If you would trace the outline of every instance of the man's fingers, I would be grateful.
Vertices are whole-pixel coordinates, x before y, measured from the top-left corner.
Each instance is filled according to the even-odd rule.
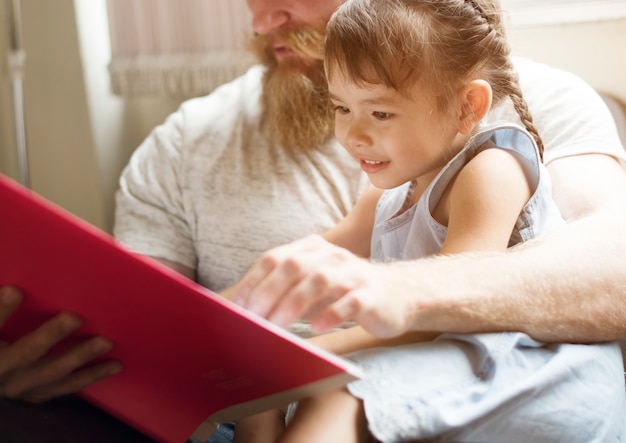
[[[70,350],[55,356],[45,358],[37,362],[10,373],[8,378],[4,380],[3,395],[12,398],[19,398],[31,401],[41,401],[59,395],[63,395],[76,392],[92,382],[119,371],[120,367],[119,363],[114,361],[101,363],[92,367],[76,370],[99,356],[109,351],[112,347],[111,342],[101,337],[95,337],[81,343]]]
[[[35,366],[29,373],[28,377],[31,383],[44,385],[49,384],[66,377],[73,372],[102,355],[111,350],[113,346],[109,340],[101,337],[94,337],[82,342],[61,354],[52,357]]]
[[[278,247],[264,254],[237,285],[237,289],[232,300],[261,316],[266,317],[281,304],[282,300],[299,281],[305,276],[308,265],[309,251],[310,247],[308,242],[296,242],[296,243]]]
[[[22,337],[12,344],[0,349],[0,379],[4,375],[30,365],[38,361],[54,346],[80,327],[82,321],[74,315],[67,313],[63,313],[46,322],[34,331]]]
[[[19,398],[23,400],[35,403],[39,403],[61,396],[76,393],[89,385],[112,375],[119,373],[122,369],[122,364],[114,360],[109,360],[98,364],[78,371],[62,379],[48,385],[42,386],[26,392],[22,394]]]
[[[298,319],[303,319],[308,320],[314,318],[329,305],[345,294],[345,288],[333,282],[333,275],[332,270],[328,270],[321,268],[302,277],[300,281],[295,286],[290,289],[288,296],[283,298],[281,302],[269,316],[269,320],[281,326],[286,327],[292,322]]]
[[[359,310],[359,300],[351,293],[338,298],[332,303],[315,315],[311,320],[311,329],[316,334],[321,334],[348,322],[355,320],[355,316]]]
[[[86,386],[94,382],[121,370],[120,362],[113,361],[104,362],[85,368],[85,365],[112,349],[112,343],[104,338],[96,337],[84,341],[70,349],[56,355],[49,355],[50,350],[80,328],[83,320],[70,313],[61,313],[47,321],[34,330],[12,343],[0,342],[0,396],[38,402],[58,396],[77,392]],[[22,293],[14,287],[5,286],[0,289],[0,327],[11,316],[22,300]]]
[[[22,299],[22,294],[17,288],[10,286],[5,286],[0,288],[0,327],[5,323],[8,318],[12,315],[19,305]]]

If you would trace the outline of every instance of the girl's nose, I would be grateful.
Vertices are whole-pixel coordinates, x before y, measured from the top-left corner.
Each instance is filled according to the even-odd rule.
[[[363,125],[358,120],[354,120],[346,127],[345,134],[345,138],[348,146],[355,147],[366,147],[369,143],[369,139],[367,135]]]

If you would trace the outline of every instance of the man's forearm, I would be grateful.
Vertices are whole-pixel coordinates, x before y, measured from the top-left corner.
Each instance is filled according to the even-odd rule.
[[[521,330],[542,341],[590,342],[616,339],[626,335],[626,240],[624,233],[626,218],[617,213],[589,216],[571,223],[559,231],[504,253],[483,253],[438,258],[421,263],[411,270],[415,263],[397,263],[396,278],[405,280],[400,287],[420,295],[420,302],[413,313],[411,327],[416,329],[458,332],[478,332],[512,330]]]

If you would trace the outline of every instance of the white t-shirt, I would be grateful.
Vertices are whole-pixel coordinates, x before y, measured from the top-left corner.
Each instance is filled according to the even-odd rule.
[[[133,155],[122,176],[118,193],[114,235],[127,247],[143,254],[167,259],[196,269],[199,283],[215,291],[219,291],[237,282],[263,251],[312,233],[321,233],[332,227],[347,214],[369,182],[357,163],[335,141],[317,150],[293,152],[280,146],[268,143],[259,129],[261,81],[264,69],[258,66],[252,68],[242,77],[218,89],[209,96],[190,100],[151,133]]]
[[[153,131],[135,152],[121,177],[118,194],[114,234],[121,243],[140,253],[173,261],[196,269],[199,283],[218,292],[237,282],[263,251],[312,233],[322,233],[336,224],[352,207],[369,182],[358,164],[334,141],[316,151],[297,152],[266,142],[259,129],[261,83],[263,68],[256,65],[244,75],[207,96],[186,102],[160,126]],[[546,163],[560,157],[584,153],[603,153],[623,158],[624,153],[609,111],[600,97],[586,84],[574,75],[526,60],[515,60],[522,88],[546,147]],[[489,120],[511,119],[511,110],[503,106]]]
[[[597,153],[608,154],[624,161],[625,155],[611,112],[603,100],[593,88],[574,74],[523,58],[514,57],[514,64],[519,76],[519,82],[534,122],[545,146],[544,164],[548,164],[555,159],[582,154]],[[504,106],[493,110],[489,115],[489,122],[499,119],[520,122],[516,113],[509,107]]]

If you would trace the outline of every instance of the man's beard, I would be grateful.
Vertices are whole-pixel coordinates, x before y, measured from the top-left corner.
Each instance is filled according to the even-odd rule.
[[[251,47],[259,59],[267,68],[263,81],[262,104],[262,124],[271,141],[279,143],[285,147],[303,149],[316,148],[330,139],[333,134],[334,120],[333,110],[328,98],[328,89],[322,62],[323,33],[309,30],[299,30],[280,37],[280,42],[299,55],[291,60],[278,61],[274,54],[271,40],[264,36],[256,36],[252,42]]]

